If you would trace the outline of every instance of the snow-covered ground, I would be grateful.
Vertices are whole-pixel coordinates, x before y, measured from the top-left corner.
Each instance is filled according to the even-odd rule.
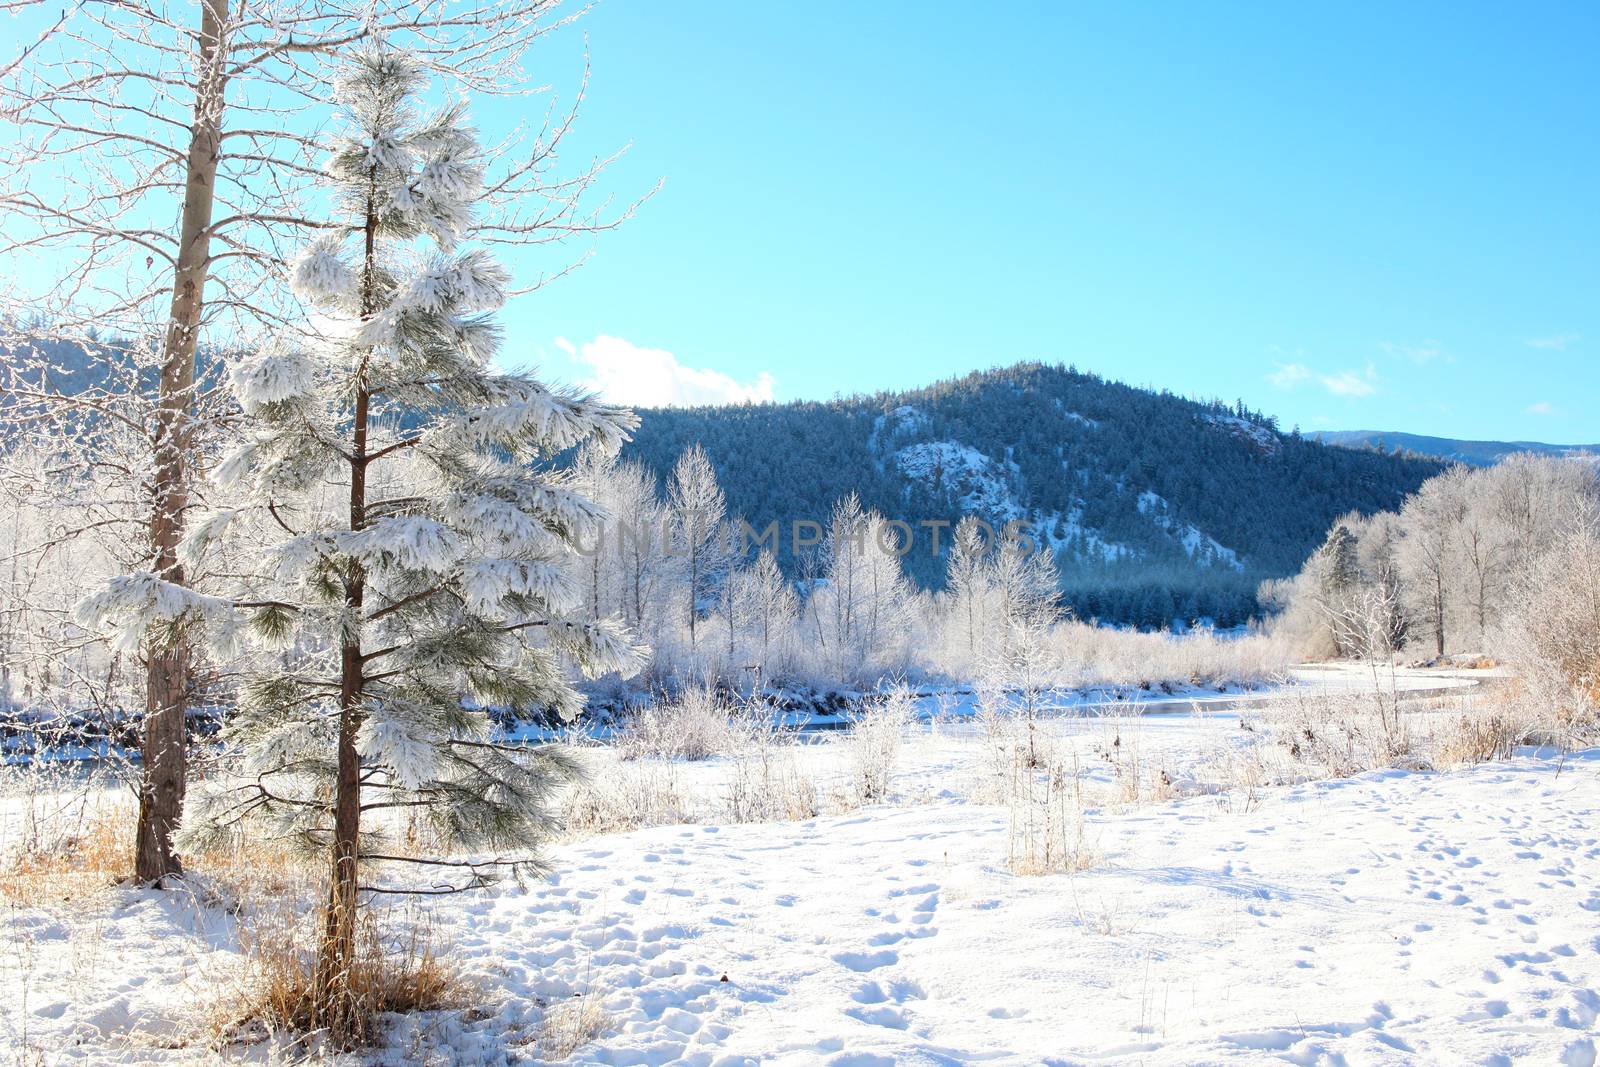
[[[1565,757],[1525,751],[1512,761],[1443,773],[1383,771],[1337,780],[1134,805],[1113,803],[1110,747],[1134,749],[1179,781],[1241,735],[1236,713],[1212,714],[1054,720],[1050,727],[1096,788],[1085,829],[1097,861],[1083,872],[1021,878],[1007,872],[1008,809],[982,802],[982,738],[969,722],[916,727],[899,757],[890,803],[788,823],[662,826],[572,841],[556,849],[556,874],[545,883],[445,899],[432,907],[434,935],[482,985],[482,1011],[402,1021],[372,1063],[535,1063],[544,1015],[598,1003],[606,1022],[569,1062],[631,1064],[1298,1063],[1593,1064],[1600,985],[1600,749]],[[180,895],[112,889],[70,905],[5,908],[0,942],[0,1038],[24,1063],[201,1063],[266,1057],[263,1048],[207,1049],[199,1017],[237,965],[230,916]],[[795,752],[824,794],[849,773],[849,742],[830,736]],[[685,793],[713,793],[728,768],[715,761],[674,767]],[[599,774],[615,769],[609,749],[586,752]]]

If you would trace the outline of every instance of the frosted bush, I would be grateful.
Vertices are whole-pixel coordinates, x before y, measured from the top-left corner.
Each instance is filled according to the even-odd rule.
[[[913,697],[910,689],[900,686],[891,690],[881,698],[868,701],[850,729],[847,740],[850,754],[851,782],[855,798],[862,803],[881,802],[889,796],[895,764],[903,742],[903,734],[913,721]]]
[[[629,764],[606,764],[600,773],[595,773],[576,784],[569,792],[565,807],[567,832],[583,835],[623,832],[652,826],[673,825],[695,821],[699,816],[680,782],[676,769],[671,762],[645,760]]]
[[[730,719],[733,711],[708,687],[695,687],[683,691],[673,701],[644,708],[623,730],[617,740],[618,755],[622,760],[659,759],[703,760],[726,752],[735,745],[736,738]]]
[[[803,772],[796,757],[797,733],[779,726],[771,709],[756,708],[735,718],[730,724],[731,739],[726,798],[727,816],[731,822],[759,822],[809,819],[817,814],[817,797],[815,785]]]

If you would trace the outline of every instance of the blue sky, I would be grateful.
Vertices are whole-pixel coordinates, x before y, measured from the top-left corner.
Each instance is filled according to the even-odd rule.
[[[511,357],[569,381],[591,380],[630,400],[750,395],[792,399],[910,386],[1017,359],[1064,360],[1121,380],[1248,402],[1303,428],[1376,428],[1469,437],[1586,441],[1600,438],[1600,211],[1600,5],[910,3],[802,6],[745,0],[604,0],[583,20],[595,71],[581,136],[567,156],[633,143],[608,185],[621,197],[666,183],[625,229],[602,238],[586,267],[510,310]],[[542,46],[548,81],[569,89],[583,42],[573,33]],[[479,108],[490,129],[507,118],[498,105]]]

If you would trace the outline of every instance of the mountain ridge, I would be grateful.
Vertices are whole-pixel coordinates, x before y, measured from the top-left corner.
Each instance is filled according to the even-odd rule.
[[[1576,445],[1563,445],[1532,441],[1503,441],[1445,438],[1395,431],[1346,430],[1342,431],[1318,431],[1311,436],[1334,446],[1356,449],[1382,447],[1480,466],[1492,465],[1507,456],[1521,452],[1532,452],[1544,455],[1571,457],[1600,455],[1600,444]]]
[[[1153,626],[1202,617],[1232,625],[1257,613],[1255,590],[1261,579],[1293,574],[1340,513],[1390,509],[1444,465],[1435,460],[1336,447],[1279,429],[1275,418],[1246,408],[1130,386],[1060,364],[1018,363],[902,391],[816,401],[642,410],[642,424],[625,453],[664,480],[677,456],[690,445],[702,444],[718,472],[731,512],[761,529],[768,521],[825,520],[834,501],[853,490],[867,507],[916,527],[976,513],[996,526],[1009,519],[1025,519],[1058,556],[1065,601],[1080,617]],[[923,586],[938,587],[944,566],[924,531],[905,559],[907,572]]]

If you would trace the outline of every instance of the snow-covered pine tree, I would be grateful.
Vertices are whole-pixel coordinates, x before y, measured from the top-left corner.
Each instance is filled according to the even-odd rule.
[[[473,229],[484,161],[460,103],[426,116],[416,103],[423,79],[404,55],[379,47],[358,54],[335,88],[343,123],[325,172],[343,217],[293,263],[291,285],[316,313],[320,334],[270,346],[233,366],[231,382],[246,419],[245,437],[217,474],[270,516],[281,536],[265,548],[251,623],[260,639],[297,645],[298,666],[247,677],[225,740],[244,755],[244,779],[198,793],[184,824],[185,844],[248,817],[331,856],[330,886],[313,983],[316,1023],[348,1038],[360,1020],[348,979],[360,893],[373,888],[365,861],[433,862],[394,855],[364,815],[381,810],[420,813],[444,842],[498,858],[450,865],[458,877],[446,889],[477,885],[504,868],[535,868],[551,822],[544,803],[570,769],[554,754],[497,745],[483,706],[552,709],[569,718],[580,704],[563,671],[563,654],[589,674],[631,669],[639,657],[619,621],[586,619],[565,557],[602,516],[573,486],[562,455],[582,444],[614,453],[637,422],[631,413],[490,366],[501,336],[490,315],[507,298],[508,274],[485,253],[456,247]],[[222,536],[237,511],[203,520],[185,544],[191,558]]]

